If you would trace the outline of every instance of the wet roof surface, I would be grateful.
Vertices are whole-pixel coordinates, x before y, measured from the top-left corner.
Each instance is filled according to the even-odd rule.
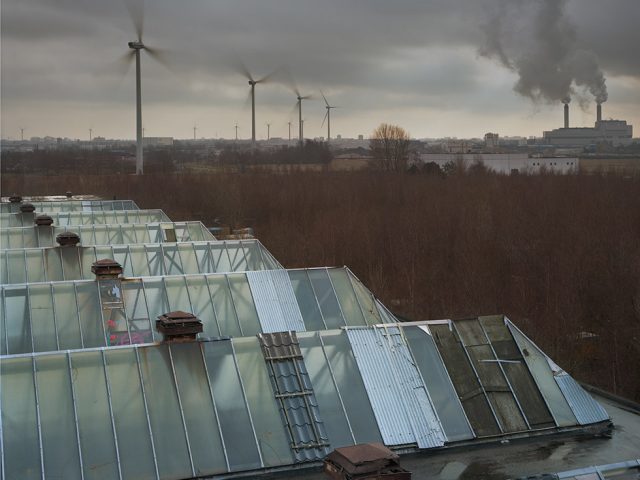
[[[603,405],[611,417],[615,427],[611,439],[559,435],[534,439],[524,439],[503,444],[469,447],[460,447],[438,452],[432,451],[401,456],[400,463],[404,468],[412,472],[415,479],[445,480],[486,478],[497,480],[562,471],[635,459],[640,455],[640,413],[623,408],[612,401],[600,396],[594,395],[595,399]],[[325,475],[317,471],[296,475],[309,480],[326,480]],[[270,478],[293,478],[285,475],[267,477]]]

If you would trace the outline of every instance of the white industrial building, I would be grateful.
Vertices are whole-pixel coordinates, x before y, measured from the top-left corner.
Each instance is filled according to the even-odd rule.
[[[469,168],[475,164],[481,163],[486,168],[497,173],[508,174],[516,173],[531,174],[537,174],[543,171],[565,174],[577,171],[579,166],[579,159],[575,157],[531,157],[526,153],[478,153],[456,154],[452,153],[434,154],[420,154],[420,161],[423,165],[432,162],[443,168],[446,164],[451,163]]]
[[[544,142],[551,145],[562,146],[583,146],[592,145],[600,143],[609,143],[614,146],[620,146],[632,144],[633,133],[632,125],[628,125],[626,121],[622,120],[602,120],[602,109],[601,104],[597,104],[597,117],[594,127],[587,127],[569,128],[569,107],[566,103],[564,106],[564,126],[565,127],[543,132]]]

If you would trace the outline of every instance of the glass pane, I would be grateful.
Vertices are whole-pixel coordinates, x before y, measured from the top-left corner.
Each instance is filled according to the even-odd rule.
[[[2,407],[1,412],[4,455],[4,471],[7,479],[33,480],[41,479],[40,453],[37,426],[36,405],[33,378],[33,372],[32,357],[0,359],[0,373],[2,380],[1,397]]]
[[[7,355],[7,327],[5,321],[5,309],[6,309],[4,297],[4,289],[0,289],[0,355]]]
[[[317,330],[322,330],[326,329],[312,287],[305,270],[292,270],[288,272],[297,301],[304,320],[305,326],[308,331]]]
[[[101,308],[98,293],[98,286],[96,282],[86,282],[78,282],[76,285],[78,304],[80,315],[80,321],[82,329],[85,348],[90,347],[105,346],[105,335],[102,322]]]
[[[187,343],[185,344],[175,344],[171,346],[175,367],[178,387],[185,417],[196,475],[208,475],[225,472],[227,470],[221,438],[204,366],[200,343]]]
[[[172,368],[166,343],[158,346],[141,348],[139,352],[147,402],[154,440],[156,455],[160,476],[169,479],[178,479],[191,476],[191,470],[186,441],[176,389],[172,373]]]
[[[27,283],[27,272],[25,262],[25,253],[35,260],[41,262],[40,252],[39,250],[26,251],[21,250],[17,251],[11,251],[3,252],[2,273],[3,283]],[[38,281],[45,281],[42,269],[42,264],[40,263],[39,268],[29,273],[29,281],[35,282]],[[7,263],[4,263],[5,258],[8,262],[8,267],[4,268]],[[34,254],[38,255],[34,258]]]
[[[93,263],[97,260],[95,249],[95,247],[81,247],[81,266],[83,274],[83,278],[88,279],[92,279],[93,275],[91,271],[91,267]]]
[[[516,328],[508,325],[514,339],[522,352],[525,361],[534,379],[545,399],[553,415],[559,426],[568,426],[575,425],[577,421],[561,390],[556,382],[546,356]]]
[[[123,274],[126,278],[132,276],[131,264],[131,260],[129,251],[127,246],[113,246],[112,249],[113,253],[112,258],[122,266],[123,270]]]
[[[155,325],[155,321],[157,317],[163,314],[171,312],[168,302],[164,286],[161,280],[155,279],[147,279],[143,281],[149,312],[149,315],[152,325]],[[160,335],[154,330],[153,334],[155,339],[160,339]]]
[[[274,466],[294,463],[289,441],[273,391],[266,364],[257,337],[233,339],[239,371],[245,387],[246,398],[250,408],[256,434],[265,466]]]
[[[165,283],[167,294],[169,301],[169,311],[182,311],[192,313],[192,309],[189,297],[189,292],[187,291],[185,277],[169,277],[165,278]]]
[[[70,378],[66,354],[59,354],[36,357],[37,380],[44,459],[45,473],[48,478],[81,479],[81,473]]]
[[[218,244],[210,244],[212,255],[215,262],[215,272],[227,272],[231,271],[231,263],[230,258],[227,251],[225,242]]]
[[[164,258],[161,249],[159,245],[147,245],[147,255],[149,267],[150,275],[153,276],[159,276],[165,274]]]
[[[350,279],[362,310],[364,312],[366,323],[369,325],[373,325],[383,323],[380,316],[372,293],[359,281],[353,275],[349,274]]]
[[[345,269],[329,269],[328,272],[332,282],[340,304],[347,325],[352,326],[358,326],[365,325],[365,320],[348,277]]]
[[[5,305],[5,324],[8,346],[8,354],[33,352],[32,339],[32,334],[30,324],[30,316],[27,298],[27,286],[20,286],[18,287],[4,287]]]
[[[192,276],[187,278],[189,295],[192,303],[193,311],[192,313],[202,321],[203,325],[203,336],[221,336],[216,319],[216,314],[214,310],[205,276]]]
[[[75,246],[70,248],[60,248],[59,250],[61,257],[65,280],[78,280],[82,279],[80,264],[79,249]]]
[[[248,242],[239,242],[239,245],[241,245],[244,251],[243,268],[245,270],[259,270],[266,269],[263,265],[260,254],[259,244],[255,241],[250,241]]]
[[[180,274],[184,273],[184,269],[183,269],[178,251],[177,245],[167,245],[163,247],[164,255],[164,261],[167,273],[167,274],[172,275]]]
[[[222,431],[225,442],[231,470],[243,470],[255,468],[260,468],[260,460],[251,425],[233,356],[231,341],[202,342],[204,350],[206,363],[218,411]]]
[[[122,284],[126,316],[129,326],[131,338],[131,343],[135,344],[153,342],[153,330],[150,322],[141,281],[137,280],[124,282]]]
[[[47,273],[48,279],[51,281],[59,281],[64,280],[62,267],[62,263],[60,253],[62,249],[60,248],[52,248],[44,250],[45,262],[45,266]]]
[[[58,333],[59,349],[77,349],[82,348],[82,344],[81,337],[78,314],[76,307],[76,298],[73,284],[64,283],[53,284],[53,296],[56,314],[56,318]]]
[[[214,275],[212,276],[207,276],[207,278],[221,333],[222,336],[242,336],[239,328],[238,321],[225,275]]]
[[[77,352],[72,355],[72,375],[77,405],[76,409],[79,428],[85,480],[118,478],[117,457],[108,400],[108,392],[106,386],[101,352],[97,351],[90,352]]]
[[[214,246],[210,244],[196,244],[195,247],[195,251],[198,264],[198,272],[203,273],[215,273],[216,271],[215,264],[213,256],[210,249]]]
[[[147,480],[156,479],[153,461],[153,454],[147,422],[135,353],[132,348],[106,350],[105,354],[111,397],[120,455],[121,466],[123,478],[133,478]]]
[[[432,337],[417,326],[408,326],[403,329],[409,347],[415,359],[437,413],[440,419],[448,441],[454,441],[473,438],[473,434],[467,422],[461,405],[457,399],[457,395],[449,379],[448,374],[438,353]]]
[[[143,276],[150,276],[150,272],[148,258],[146,252],[146,246],[142,245],[129,245],[131,253],[131,275],[129,276],[134,276],[138,277]]]
[[[325,269],[314,269],[307,271],[320,306],[321,311],[328,329],[333,329],[345,326],[345,322],[327,272]]]
[[[231,260],[231,271],[242,271],[246,270],[246,263],[244,259],[244,254],[243,250],[240,245],[238,243],[230,245],[226,244],[225,246]]]
[[[242,332],[242,336],[246,336],[255,335],[261,332],[261,327],[249,285],[245,274],[233,274],[228,276],[232,295]]]
[[[26,269],[29,282],[47,281],[48,279],[45,274],[43,263],[44,259],[43,256],[45,251],[41,250],[25,250],[26,254]],[[12,283],[16,283],[13,281],[14,275],[13,269],[10,275],[11,275]]]
[[[358,368],[345,332],[321,332],[320,334],[325,347],[325,352],[334,372],[336,383],[342,396],[346,411],[356,439],[356,443],[383,442]]]
[[[343,408],[329,367],[324,356],[319,337],[316,332],[301,332],[297,334],[304,359],[304,361],[314,388],[314,393],[321,410],[323,422],[327,430],[332,449],[354,444],[345,413]]]
[[[34,351],[38,352],[58,350],[56,324],[56,319],[54,316],[52,292],[49,284],[34,284],[29,287],[29,298],[31,314],[31,321],[34,346]]]
[[[198,264],[194,249],[193,244],[189,243],[190,244],[179,244],[177,248],[178,248],[180,258],[180,262],[183,269],[183,273],[199,273],[197,266]]]

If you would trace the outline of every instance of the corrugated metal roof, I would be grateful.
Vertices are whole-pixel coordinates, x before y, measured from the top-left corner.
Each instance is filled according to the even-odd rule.
[[[305,325],[287,272],[283,270],[274,270],[272,271],[257,271],[247,272],[247,276],[263,332],[267,333],[289,331],[305,331]]]
[[[444,445],[445,437],[441,425],[428,397],[425,386],[408,349],[403,341],[398,328],[392,327],[385,330],[381,328],[366,329],[360,328],[348,329],[347,333],[379,427],[386,445],[397,445],[417,443],[420,448],[432,448]]]
[[[554,377],[561,390],[574,413],[579,424],[584,425],[598,422],[608,420],[609,416],[603,407],[588,394],[570,375],[564,373]]]

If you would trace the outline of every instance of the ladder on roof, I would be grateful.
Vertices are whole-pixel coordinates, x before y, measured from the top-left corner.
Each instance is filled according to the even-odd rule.
[[[269,372],[275,397],[278,403],[283,420],[289,436],[290,446],[298,461],[313,460],[323,458],[328,452],[329,442],[319,411],[310,379],[303,360],[303,356],[295,332],[278,332],[258,335],[262,350]]]

